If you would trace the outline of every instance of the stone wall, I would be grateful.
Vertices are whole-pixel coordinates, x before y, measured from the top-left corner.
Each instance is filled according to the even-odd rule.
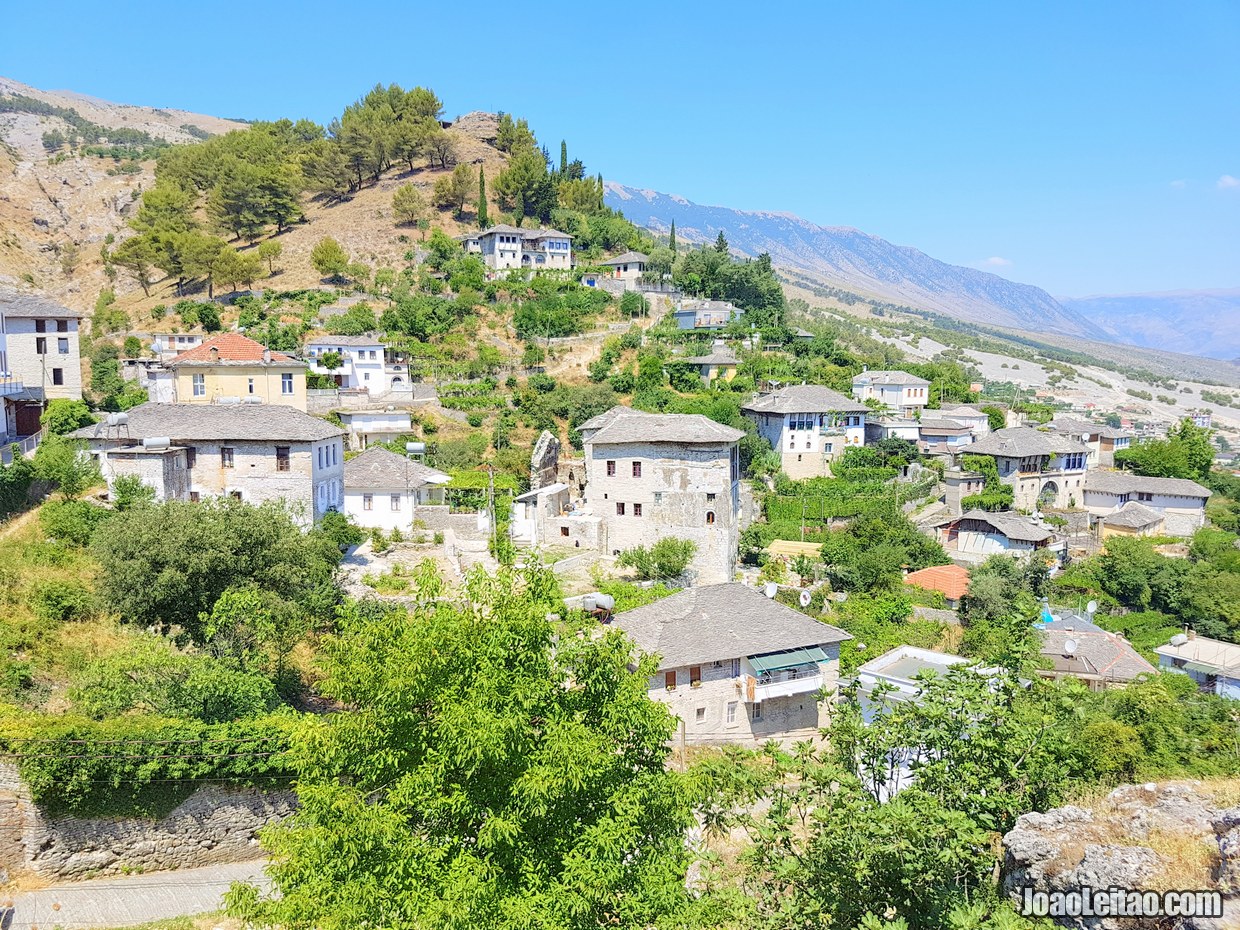
[[[48,879],[69,879],[137,871],[156,871],[254,859],[262,855],[256,836],[262,827],[290,815],[296,803],[292,791],[273,792],[203,786],[165,816],[158,818],[85,818],[50,816],[33,801],[13,766],[0,763],[0,868],[11,873],[32,873]]]

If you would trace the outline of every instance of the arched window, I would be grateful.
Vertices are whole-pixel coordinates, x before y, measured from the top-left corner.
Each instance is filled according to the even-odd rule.
[[[715,511],[706,511],[706,525],[713,525],[715,522]]]

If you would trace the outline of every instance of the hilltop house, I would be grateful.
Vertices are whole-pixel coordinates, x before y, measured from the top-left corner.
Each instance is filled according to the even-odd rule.
[[[292,357],[266,348],[259,343],[240,334],[228,333],[212,337],[193,349],[180,353],[165,364],[173,374],[174,396],[176,404],[267,404],[288,406],[304,412],[306,408],[306,364]]]
[[[154,489],[158,500],[191,500],[224,495],[255,503],[272,500],[286,502],[297,519],[307,524],[343,503],[343,431],[330,423],[284,405],[145,404],[70,434],[86,441],[111,489],[117,477],[132,474]]]
[[[780,454],[783,469],[791,478],[803,478],[830,474],[830,463],[848,448],[861,447],[865,443],[867,407],[828,388],[817,385],[791,385],[761,396],[742,406],[742,412],[756,423],[759,434]]]
[[[4,288],[0,293],[0,316],[3,320],[3,359],[0,363],[0,379],[9,383],[8,397],[13,397],[13,420],[17,419],[17,406],[43,404],[52,399],[81,399],[82,393],[79,339],[79,313],[50,300]]]
[[[1031,518],[1011,511],[993,512],[971,510],[966,513],[948,518],[934,524],[935,536],[952,558],[979,562],[992,554],[1027,555],[1037,550],[1053,547],[1054,533]]]
[[[1090,447],[1091,453],[1089,463],[1090,467],[1113,467],[1115,452],[1129,447],[1132,438],[1131,433],[1124,430],[1075,418],[1056,416],[1048,426],[1052,430],[1066,435]]]
[[[552,229],[526,229],[501,223],[475,234],[458,237],[467,252],[480,254],[487,268],[493,271],[516,269],[549,270],[553,269],[566,270],[572,268],[571,235]]]
[[[614,617],[611,624],[628,635],[642,653],[658,657],[658,669],[647,685],[651,699],[665,703],[682,722],[683,742],[690,745],[734,743],[752,746],[770,740],[814,739],[829,721],[832,699],[819,700],[837,685],[840,644],[852,638],[848,633],[799,613],[740,583],[693,587]]]
[[[1056,680],[1067,677],[1077,678],[1094,691],[1124,686],[1141,676],[1154,674],[1156,669],[1121,636],[1107,631],[1081,616],[1070,614],[1037,625],[1043,637],[1039,653],[1050,662],[1050,667],[1036,670],[1041,677]]]
[[[308,340],[304,346],[311,372],[331,378],[338,387],[348,390],[364,389],[376,394],[386,392],[390,386],[385,366],[385,346],[376,336],[353,336],[325,335]],[[340,364],[335,369],[328,369],[323,363],[324,357],[330,354],[338,355]]]
[[[1084,483],[1083,505],[1089,512],[1103,521],[1105,535],[1108,524],[1115,531],[1123,532],[1125,527],[1134,532],[1150,525],[1150,515],[1145,510],[1161,513],[1164,521],[1161,531],[1168,535],[1189,536],[1204,525],[1206,502],[1211,494],[1210,490],[1190,480],[1184,479],[1139,476],[1128,472],[1094,471],[1089,474]],[[1130,516],[1125,520],[1117,519],[1126,507]],[[1129,507],[1131,501],[1143,506],[1140,510]]]
[[[723,341],[717,340],[713,345],[711,351],[707,355],[671,360],[680,361],[692,365],[698,368],[699,375],[707,384],[718,379],[729,381],[735,377],[740,361],[734,352]]]
[[[636,288],[638,282],[645,273],[648,256],[640,252],[628,251],[610,259],[599,262],[599,264],[610,268],[615,278],[624,282],[627,289],[631,290]]]
[[[744,313],[727,300],[682,300],[670,315],[680,330],[717,330],[725,328],[728,324],[741,318]]]
[[[906,418],[919,418],[929,399],[930,382],[904,371],[894,370],[865,371],[853,377],[852,384],[853,397],[862,402],[873,400],[898,416]]]
[[[156,333],[151,335],[150,347],[152,352],[161,357],[171,357],[194,348],[202,344],[206,337],[201,333]]]
[[[1195,681],[1201,691],[1233,699],[1240,699],[1240,645],[1198,636],[1190,630],[1187,634],[1178,634],[1168,643],[1154,650],[1158,657],[1159,669],[1187,674]]]
[[[1083,501],[1085,476],[1090,450],[1088,446],[1060,433],[1044,432],[1028,427],[1014,427],[995,431],[964,449],[966,453],[990,456],[995,460],[1000,480],[1013,488],[1015,509],[1032,510],[1040,506],[1063,508],[1077,506]]]
[[[450,476],[381,447],[373,447],[346,462],[344,468],[344,513],[360,526],[388,531],[398,529],[406,533],[412,530],[418,505],[444,504],[444,485],[450,481]]]
[[[691,540],[698,547],[689,569],[698,585],[730,581],[735,573],[740,527],[740,460],[737,442],[745,434],[700,415],[650,414],[619,405],[579,426],[584,448],[586,483],[584,506],[554,520],[545,537],[556,538],[565,546],[587,535],[582,545],[615,554],[640,545],[649,546],[667,536]]]

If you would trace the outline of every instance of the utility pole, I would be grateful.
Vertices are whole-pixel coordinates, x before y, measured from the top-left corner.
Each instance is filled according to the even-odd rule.
[[[686,725],[684,719],[680,717],[679,722],[680,762],[681,773],[687,771],[687,752]]]

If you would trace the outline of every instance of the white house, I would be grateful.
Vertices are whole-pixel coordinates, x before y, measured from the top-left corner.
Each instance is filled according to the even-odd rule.
[[[348,433],[350,449],[364,450],[374,442],[388,441],[410,433],[413,424],[410,410],[392,406],[341,410],[334,412]]]
[[[204,342],[205,336],[201,333],[156,333],[151,336],[151,350],[158,355],[170,357],[197,347]]]
[[[922,690],[921,678],[932,675],[945,676],[951,667],[969,663],[966,657],[903,645],[895,648],[858,667],[855,677],[858,696],[864,719],[868,724],[891,701],[919,700]]]
[[[344,468],[344,513],[360,526],[390,531],[396,528],[406,533],[412,530],[419,505],[444,504],[443,486],[450,481],[450,476],[381,447],[375,446],[348,460]]]
[[[1205,505],[1212,491],[1190,480],[1182,479],[1139,476],[1128,472],[1106,471],[1093,471],[1085,479],[1083,505],[1094,516],[1104,519],[1117,512],[1131,501],[1136,501],[1148,508],[1162,514],[1164,518],[1163,531],[1169,535],[1190,536],[1205,524]]]
[[[565,544],[572,544],[574,528],[583,532],[589,529],[581,518],[588,514],[601,522],[593,545],[613,554],[670,536],[691,540],[698,548],[689,569],[698,585],[731,581],[735,572],[740,528],[740,463],[738,441],[745,433],[699,415],[649,414],[619,405],[579,426],[584,446],[586,484],[584,505],[562,519],[555,530]]]
[[[839,645],[852,638],[848,633],[799,613],[740,583],[729,583],[690,588],[650,604],[616,615],[610,623],[630,637],[641,652],[658,657],[658,670],[648,683],[650,698],[666,704],[681,721],[685,745],[736,743],[750,746],[772,740],[814,740],[829,720],[838,678]]]
[[[906,418],[919,417],[928,402],[930,382],[904,371],[894,370],[866,371],[854,376],[852,383],[853,396],[859,401],[873,400],[889,409],[893,413]]]
[[[82,399],[82,390],[79,339],[79,313],[50,300],[3,288],[0,292],[0,313],[4,320],[4,351],[6,359],[2,370],[8,373],[8,381],[20,383],[27,394],[44,403],[52,399]]]
[[[967,453],[994,457],[1001,481],[1013,488],[1015,509],[1032,510],[1040,505],[1061,508],[1080,506],[1084,500],[1086,473],[1090,451],[1088,446],[1064,434],[1042,431],[1027,427],[1016,427],[994,431],[963,450]]]
[[[615,278],[624,282],[627,289],[631,290],[636,288],[638,282],[645,273],[648,256],[639,252],[629,251],[610,259],[598,263],[609,268]]]
[[[759,397],[741,407],[745,415],[755,422],[759,433],[780,454],[783,471],[794,479],[830,474],[830,463],[847,449],[861,447],[865,443],[867,407],[828,388],[817,385],[791,385]]]
[[[136,475],[155,490],[157,499],[196,500],[224,495],[255,503],[274,500],[286,503],[296,518],[306,525],[343,504],[344,447],[342,430],[327,421],[306,414],[290,406],[271,404],[167,404],[147,403],[70,434],[86,441],[111,489],[117,476]]]
[[[718,330],[743,317],[743,311],[727,301],[717,300],[694,299],[681,301],[670,314],[680,330]]]
[[[1011,511],[993,512],[971,510],[961,515],[950,517],[934,524],[935,537],[953,559],[980,561],[993,554],[1028,555],[1039,549],[1051,549],[1058,551],[1063,547],[1054,543],[1054,533],[1033,519]]]
[[[1160,669],[1188,674],[1196,683],[1201,690],[1228,698],[1240,700],[1240,645],[1197,636],[1191,631],[1187,634],[1176,634],[1168,644],[1155,648]]]
[[[988,414],[970,405],[958,404],[942,405],[938,413],[944,418],[961,424],[970,428],[975,438],[980,438],[990,432],[990,419]]]
[[[338,387],[346,389],[365,389],[377,394],[386,392],[391,385],[385,366],[385,347],[377,337],[328,335],[309,339],[305,345],[306,359],[309,363],[310,371],[333,379]],[[334,369],[329,369],[323,365],[323,357],[333,353],[339,356],[340,365]]]
[[[975,437],[972,427],[951,419],[923,417],[919,422],[918,445],[920,451],[926,454],[932,454],[953,456],[962,451],[968,451],[967,447],[973,442]]]
[[[529,229],[500,224],[473,235],[460,238],[466,251],[480,254],[486,267],[495,271],[513,269],[542,270],[566,270],[572,267],[571,235],[554,229]]]
[[[1132,434],[1124,430],[1071,417],[1056,416],[1048,426],[1051,430],[1062,433],[1089,446],[1091,451],[1090,467],[1112,467],[1114,463],[1114,453],[1130,446]]]

